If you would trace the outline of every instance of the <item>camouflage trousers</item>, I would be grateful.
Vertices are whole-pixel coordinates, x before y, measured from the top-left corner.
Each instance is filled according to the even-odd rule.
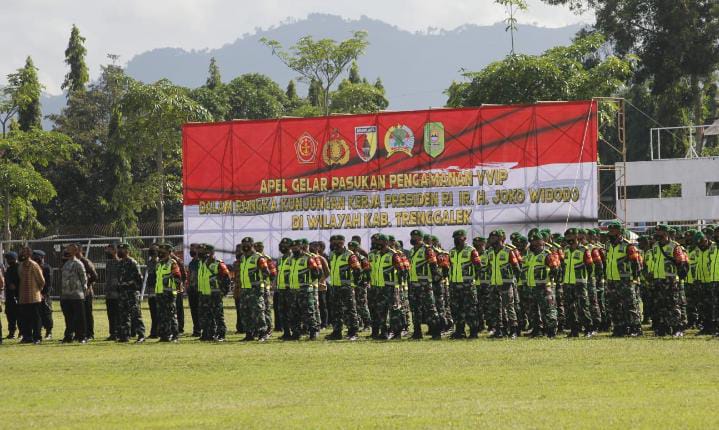
[[[411,310],[409,299],[409,287],[407,283],[403,285],[397,287],[401,303],[402,311],[402,326],[404,330],[407,330],[409,325],[410,320]]]
[[[489,319],[494,330],[514,330],[518,325],[515,307],[514,289],[512,283],[505,283],[501,285],[491,285],[489,288]]]
[[[271,333],[274,327],[273,328],[272,308],[273,310],[272,295],[271,288],[268,286],[263,289],[264,308],[264,312],[265,324],[267,328],[267,333]]]
[[[452,315],[455,323],[455,331],[464,332],[465,328],[465,324],[468,325],[471,333],[476,333],[479,329],[479,318],[477,310],[478,302],[476,289],[471,280],[464,283],[450,283],[450,295]]]
[[[665,332],[670,329],[677,330],[682,329],[681,298],[680,283],[675,279],[658,279],[653,281],[654,305],[654,310],[657,321],[655,323],[655,329],[661,332]]]
[[[386,334],[389,328],[394,333],[401,333],[402,329],[402,312],[401,305],[397,291],[394,286],[387,286],[381,287],[371,286],[368,291],[368,297],[370,312],[372,316],[372,328]]]
[[[359,321],[363,327],[371,327],[371,317],[368,305],[368,285],[363,282],[355,288],[355,295],[356,305]]]
[[[522,329],[526,328],[528,322],[526,314],[522,305],[522,298],[519,291],[520,289],[519,285],[515,283],[513,286],[513,294],[515,299],[514,304],[515,308],[515,312],[517,316],[517,322],[518,326]]]
[[[158,323],[157,328],[159,337],[162,339],[169,339],[172,337],[178,337],[178,326],[176,304],[176,296],[171,292],[164,292],[156,295],[157,309]]]
[[[277,291],[276,299],[275,303],[276,307],[276,318],[279,322],[279,324],[287,335],[291,334],[291,319],[290,321],[292,305],[295,299],[295,296],[292,290],[285,288],[287,289],[281,289]]]
[[[443,284],[443,281],[432,281],[432,287],[435,301],[435,305],[438,313],[441,325],[443,330],[449,329],[452,325],[451,313],[449,309],[449,304],[445,300]]]
[[[491,328],[487,319],[489,313],[488,309],[489,291],[489,287],[485,282],[475,286],[477,293],[478,302],[477,311],[479,323],[479,331],[485,330],[485,324],[487,328]]]
[[[226,326],[224,317],[223,298],[221,292],[213,292],[209,295],[203,294],[199,294],[198,312],[202,334],[200,339],[207,340],[211,340],[217,338],[224,338],[226,334]]]
[[[564,284],[565,315],[567,328],[574,332],[578,332],[583,328],[588,331],[592,329],[592,323],[591,314],[589,308],[589,300],[588,296],[587,285],[582,283],[575,284]]]
[[[648,324],[651,319],[652,323],[656,320],[654,313],[654,303],[653,292],[650,283],[645,280],[641,282],[640,289],[640,296],[642,311],[643,322]]]
[[[264,336],[268,333],[266,320],[264,294],[263,288],[259,286],[254,286],[250,288],[243,288],[239,290],[240,308],[240,312],[242,319],[242,324],[246,334],[249,336]]]
[[[517,291],[519,299],[519,306],[516,306],[518,309],[517,313],[518,325],[522,330],[526,330],[531,324],[530,312],[529,307],[530,301],[530,297],[532,293],[533,288],[523,284],[517,287]]]
[[[716,328],[716,316],[714,307],[717,293],[715,283],[701,283],[698,308],[699,308],[699,317],[705,332],[714,333]]]
[[[701,282],[697,281],[685,284],[685,290],[687,302],[687,311],[688,327],[694,327],[701,324],[700,311],[702,299],[703,286]]]
[[[606,292],[605,281],[602,279],[595,279],[595,289],[597,296],[597,301],[599,309],[601,322],[603,327],[608,327],[610,321],[608,315],[607,305],[606,298]]]
[[[533,332],[538,333],[543,332],[548,335],[556,334],[557,326],[557,311],[553,288],[550,284],[546,284],[533,287],[525,287],[529,290],[526,295],[524,303],[527,310],[531,328]]]
[[[682,280],[679,284],[680,311],[682,326],[686,327],[688,324],[687,305],[687,301],[684,282]]]
[[[118,338],[128,338],[134,335],[144,337],[144,324],[142,321],[139,298],[139,291],[124,289],[119,292],[120,297],[118,303]]]
[[[564,290],[561,281],[556,281],[555,279],[554,286],[555,300],[557,309],[558,323],[558,330],[564,328],[566,324],[565,308],[564,303]]]
[[[598,292],[596,287],[597,283],[596,279],[592,279],[588,282],[587,286],[588,302],[591,320],[594,328],[597,329],[602,325],[602,316],[600,307],[599,302]]]
[[[334,333],[341,333],[344,324],[348,327],[349,332],[356,333],[358,330],[358,317],[356,305],[356,301],[354,288],[350,285],[328,287],[331,292],[332,301],[330,305],[333,309],[333,318],[332,324]]]
[[[410,283],[409,288],[409,302],[411,310],[413,325],[415,329],[425,322],[431,328],[435,327],[439,322],[439,316],[435,304],[433,289],[429,281],[420,281]]]
[[[311,334],[319,332],[319,322],[316,317],[316,288],[312,286],[302,286],[298,289],[289,290],[292,297],[291,306],[290,319],[293,335],[299,336],[302,331],[303,325]]]
[[[634,287],[629,279],[624,281],[607,281],[606,288],[606,294],[608,313],[609,317],[613,324],[615,331],[622,330],[639,330],[641,327],[641,320],[637,304],[637,299]]]

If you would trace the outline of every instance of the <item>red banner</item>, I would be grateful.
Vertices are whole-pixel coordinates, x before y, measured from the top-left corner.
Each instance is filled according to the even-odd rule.
[[[367,181],[382,175],[394,175],[413,172],[456,171],[509,162],[516,163],[513,168],[534,167],[549,164],[596,162],[597,120],[596,103],[589,101],[576,101],[514,106],[489,106],[477,108],[446,109],[308,118],[291,118],[251,121],[240,120],[207,124],[188,124],[183,127],[183,169],[184,205],[194,205],[202,201],[248,200],[269,196],[330,191],[333,183],[350,180],[359,182],[351,189],[376,189]],[[385,182],[385,189],[398,185]]]

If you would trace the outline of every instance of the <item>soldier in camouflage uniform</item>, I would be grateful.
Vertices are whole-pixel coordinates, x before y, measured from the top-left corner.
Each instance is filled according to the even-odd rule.
[[[356,306],[359,319],[360,326],[363,331],[368,330],[371,326],[371,316],[369,311],[367,294],[368,292],[370,273],[370,265],[365,252],[361,250],[359,243],[353,240],[349,242],[348,247],[359,259],[362,270],[359,280],[355,289]]]
[[[138,264],[129,254],[129,244],[125,243],[121,243],[118,247],[118,255],[120,258],[120,262],[118,270],[118,285],[120,298],[118,304],[118,342],[128,342],[131,335],[133,318],[138,320],[135,330],[137,337],[136,343],[142,343],[145,339],[145,330],[140,311],[139,293],[142,286],[142,278]]]
[[[273,260],[268,255],[264,253],[264,244],[261,242],[254,242],[254,248],[257,253],[261,255],[267,261],[269,274],[269,279],[264,283],[263,297],[265,304],[264,312],[267,329],[266,336],[268,338],[270,337],[273,330],[273,324],[272,311],[273,307],[272,298],[272,286],[277,274],[277,270]]]
[[[521,258],[516,273],[515,294],[518,299],[515,303],[516,312],[517,312],[518,327],[520,331],[528,329],[529,324],[529,315],[525,301],[530,300],[530,290],[525,284],[523,271],[524,267]],[[514,248],[520,257],[526,255],[528,247],[528,239],[521,234],[516,232],[509,235]],[[518,337],[520,334],[518,331]]]
[[[403,334],[407,333],[409,329],[409,326],[411,311],[409,299],[409,290],[408,277],[410,265],[409,260],[409,250],[405,249],[402,241],[397,241],[392,237],[391,243],[391,248],[400,254],[402,258],[404,267],[404,274],[398,288],[402,309],[402,318]]]
[[[707,238],[705,234],[709,229],[705,229],[705,232],[696,232],[693,240],[697,250],[695,272],[695,285],[699,291],[697,295],[698,300],[697,305],[701,328],[699,334],[713,335],[716,331],[715,323],[714,304],[715,297],[717,293],[715,288],[714,281],[715,276],[714,272],[719,264],[716,260],[718,255],[716,244]]]
[[[636,291],[633,284],[639,281],[639,274],[641,270],[641,256],[638,250],[624,239],[623,228],[619,222],[612,222],[608,227],[608,233],[609,241],[606,247],[605,277],[607,281],[606,292],[608,311],[613,324],[612,336],[619,337],[626,335],[638,336],[642,334],[641,330],[639,310],[637,308]]]
[[[315,319],[321,326],[321,320],[322,316],[320,310],[320,290],[326,291],[327,295],[326,303],[327,303],[328,322],[334,320],[332,313],[332,307],[328,305],[332,302],[331,293],[327,288],[327,279],[329,276],[329,267],[328,256],[324,252],[324,242],[313,242],[314,246],[310,248],[309,243],[305,243],[304,239],[301,251],[308,253],[320,263],[322,268],[322,272],[319,278],[315,280],[313,285],[315,296],[314,305],[315,303]]]
[[[308,243],[307,239],[296,239],[292,245],[292,255],[289,260],[290,267],[289,282],[289,287],[293,301],[290,314],[292,333],[290,340],[299,340],[302,332],[302,325],[306,327],[309,334],[309,340],[316,340],[319,329],[319,322],[316,317],[316,281],[323,272],[321,263],[316,255],[314,256],[303,250]]]
[[[440,275],[436,257],[432,248],[423,242],[423,233],[419,230],[413,230],[410,234],[412,247],[409,258],[410,265],[409,280],[409,299],[412,312],[413,332],[412,339],[422,339],[421,323],[426,322],[429,326],[430,332],[434,340],[441,340],[441,328],[439,316],[435,305],[432,281],[436,279],[440,279]]]
[[[400,280],[400,274],[404,269],[401,256],[388,247],[388,237],[383,234],[378,234],[373,237],[373,248],[369,255],[371,270],[369,297],[370,310],[372,314],[372,338],[385,340],[390,339],[394,336],[401,339],[402,327],[402,310],[397,290],[397,286]]]
[[[638,251],[641,257],[642,265],[638,278],[640,283],[640,294],[642,309],[643,323],[648,325],[650,321],[653,323],[656,319],[653,312],[653,302],[651,284],[648,278],[652,268],[652,259],[650,251],[652,245],[648,236],[640,236],[638,239]],[[608,319],[610,316],[610,312],[608,312]],[[607,306],[609,305],[607,301]]]
[[[244,341],[251,341],[256,339],[260,341],[266,340],[267,328],[265,316],[264,285],[270,279],[270,268],[268,260],[253,249],[254,240],[250,237],[244,237],[241,242],[241,249],[242,253],[237,255],[237,261],[235,265],[235,286],[240,288],[239,293],[241,308],[241,315],[246,333]]]
[[[280,257],[276,261],[277,273],[275,278],[276,304],[276,320],[278,320],[283,331],[283,334],[280,339],[283,340],[288,340],[292,337],[290,315],[292,305],[295,299],[292,295],[289,286],[289,278],[291,266],[290,266],[292,239],[286,238],[281,238],[279,246]]]
[[[442,325],[442,330],[447,331],[453,328],[454,324],[451,312],[451,308],[449,300],[448,283],[450,263],[449,258],[449,253],[442,248],[437,237],[433,235],[425,235],[424,239],[425,243],[431,246],[437,258],[438,264],[440,271],[440,280],[432,283],[435,302]]]
[[[592,322],[592,334],[595,334],[600,328],[602,324],[601,313],[596,285],[597,285],[597,280],[595,274],[597,264],[601,265],[601,259],[593,244],[588,240],[589,234],[589,229],[577,228],[577,239],[581,245],[585,247],[589,252],[592,259],[592,264],[591,268],[588,268],[587,285],[588,305],[590,313],[590,317]]]
[[[580,241],[577,228],[568,228],[564,235],[567,245],[564,251],[565,256],[563,277],[562,281],[565,297],[565,306],[567,327],[570,331],[568,337],[578,337],[583,328],[585,337],[591,337],[593,333],[593,325],[589,308],[589,300],[587,286],[589,274],[593,267],[593,260],[590,252]]]
[[[490,296],[489,305],[490,313],[489,318],[494,331],[492,338],[509,337],[513,339],[517,337],[518,326],[514,293],[515,273],[519,265],[519,260],[514,250],[504,244],[504,234],[499,230],[494,230],[489,234],[487,257],[489,268],[490,284]]]
[[[658,320],[655,324],[655,332],[657,336],[664,336],[671,333],[676,337],[684,336],[682,319],[680,281],[686,278],[688,271],[688,259],[684,250],[677,242],[670,240],[669,235],[669,227],[665,225],[658,225],[655,230],[655,243],[651,250],[653,269],[650,276],[653,281],[653,292],[655,292],[655,313]]]
[[[478,301],[478,305],[477,309],[479,321],[479,331],[482,332],[486,327],[489,331],[493,328],[489,326],[487,318],[488,314],[489,288],[489,268],[487,263],[486,238],[482,237],[475,237],[473,240],[473,246],[477,251],[480,257],[481,262],[481,266],[477,269],[478,271],[475,283],[477,292]]]
[[[687,277],[684,281],[684,285],[687,301],[687,315],[688,323],[687,327],[698,327],[703,325],[700,321],[699,314],[699,310],[701,299],[702,282],[697,278],[697,265],[701,251],[693,239],[698,230],[693,229],[688,229],[683,236],[681,243],[685,248],[687,252],[688,262],[688,270]],[[700,331],[701,334],[708,334],[704,332]]]
[[[562,284],[564,257],[564,252],[563,248],[564,238],[559,234],[552,234],[549,229],[541,229],[540,231],[544,236],[548,238],[545,243],[558,258],[560,263],[560,267],[556,272],[553,280],[555,299],[557,310],[557,321],[558,319],[557,333],[562,332],[565,326],[564,292]]]
[[[348,328],[348,340],[356,340],[359,327],[355,296],[355,286],[359,283],[362,273],[361,265],[357,256],[345,247],[345,237],[341,235],[333,235],[330,239],[332,252],[329,263],[330,270],[329,287],[332,291],[331,295],[334,320],[332,333],[325,337],[329,340],[338,340],[342,338],[342,330],[343,322]]]
[[[594,328],[604,331],[609,330],[610,323],[608,316],[606,304],[605,283],[605,269],[606,253],[603,245],[599,240],[600,229],[588,229],[587,239],[591,249],[594,264],[593,268],[594,286],[597,298],[597,304],[599,311],[599,318],[600,324]]]
[[[450,252],[450,262],[451,262],[449,279],[450,283],[450,300],[455,327],[454,333],[450,335],[452,339],[462,339],[467,337],[465,331],[465,323],[469,328],[469,339],[478,338],[479,328],[479,319],[477,310],[478,302],[476,289],[474,285],[478,270],[481,266],[481,261],[478,252],[473,247],[466,245],[466,230],[458,230],[453,233],[454,247]]]
[[[158,259],[155,270],[155,284],[150,286],[154,291],[156,300],[157,311],[157,329],[160,342],[177,342],[179,333],[176,305],[176,296],[180,287],[181,277],[179,266],[170,256],[172,250],[172,246],[168,244],[160,244],[158,251]]]
[[[530,246],[523,259],[523,273],[525,289],[530,290],[526,296],[525,305],[529,317],[531,330],[530,337],[536,337],[545,334],[550,338],[555,337],[557,328],[557,314],[552,285],[554,272],[558,269],[560,263],[557,255],[545,246],[544,234],[535,229],[529,234]]]
[[[213,341],[224,342],[227,330],[224,315],[223,298],[229,292],[230,280],[229,270],[224,262],[215,258],[214,246],[207,244],[202,244],[198,250],[198,256],[200,260],[198,271],[198,288],[199,296],[198,311],[202,330],[201,341]]]

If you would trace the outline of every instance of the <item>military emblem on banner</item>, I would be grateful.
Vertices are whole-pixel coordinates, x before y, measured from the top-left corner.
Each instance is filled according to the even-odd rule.
[[[336,128],[332,133],[329,141],[325,143],[322,153],[323,160],[327,166],[336,165],[344,165],[349,161],[350,153],[350,149],[347,143],[341,136],[338,130]]]
[[[398,124],[389,128],[385,135],[384,142],[385,148],[387,152],[387,158],[396,153],[404,153],[411,156],[415,140],[412,130],[405,125]]]
[[[440,122],[430,122],[425,124],[424,129],[424,150],[430,157],[435,158],[441,154],[444,150],[445,146],[444,125]]]
[[[295,143],[296,153],[298,161],[303,164],[310,164],[315,162],[318,144],[314,138],[307,132],[304,132],[298,139]]]
[[[366,162],[373,158],[376,153],[377,147],[377,126],[363,126],[361,127],[355,127],[355,147],[359,158]]]

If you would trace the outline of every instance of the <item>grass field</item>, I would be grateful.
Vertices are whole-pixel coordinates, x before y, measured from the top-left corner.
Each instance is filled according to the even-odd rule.
[[[55,339],[40,346],[18,345],[6,339],[0,349],[4,371],[0,381],[2,395],[2,429],[52,428],[360,428],[706,428],[718,426],[717,397],[719,393],[719,339],[689,336],[682,339],[612,339],[601,335],[593,339],[440,341],[368,341],[348,342],[308,341],[285,343],[275,339],[263,344],[236,342],[241,336],[233,334],[225,344],[203,344],[185,337],[180,344],[119,344],[98,340],[86,345],[62,345]],[[96,302],[96,332],[103,340],[107,332],[103,301]],[[61,337],[63,326],[61,313],[55,310],[56,337]],[[229,327],[234,327],[234,308],[226,311]]]

